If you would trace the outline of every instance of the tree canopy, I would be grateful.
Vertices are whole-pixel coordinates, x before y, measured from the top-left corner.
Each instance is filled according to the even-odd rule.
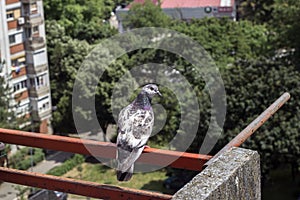
[[[19,128],[18,126],[18,122],[21,122],[21,120],[17,121],[16,117],[13,111],[13,107],[10,105],[10,101],[12,97],[12,93],[11,89],[7,83],[5,79],[4,75],[1,74],[0,77],[0,127],[3,128]],[[1,68],[5,65],[5,61],[0,58],[0,73],[2,72],[3,68]]]

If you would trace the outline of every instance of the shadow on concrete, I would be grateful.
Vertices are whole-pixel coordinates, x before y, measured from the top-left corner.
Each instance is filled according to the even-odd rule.
[[[55,161],[57,163],[61,163],[72,157],[74,154],[74,153],[58,151],[48,150],[44,150],[45,154],[45,160],[48,161]]]

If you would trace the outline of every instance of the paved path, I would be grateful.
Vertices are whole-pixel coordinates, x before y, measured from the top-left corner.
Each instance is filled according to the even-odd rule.
[[[38,164],[31,169],[27,170],[30,171],[41,173],[45,173],[54,167],[62,164],[62,162],[69,158],[73,155],[72,153],[62,152],[57,152],[47,157],[46,160],[43,161]],[[19,191],[14,188],[19,185],[15,184],[7,183],[5,182],[0,185],[0,199],[3,200],[12,200],[16,199],[18,192]]]

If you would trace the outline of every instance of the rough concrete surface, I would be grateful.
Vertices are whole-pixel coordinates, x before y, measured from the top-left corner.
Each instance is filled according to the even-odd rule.
[[[233,148],[220,156],[205,169],[195,177],[172,197],[173,200],[238,200],[261,200],[261,185],[260,181],[261,177],[260,172],[260,160],[259,155],[256,151],[240,148]]]

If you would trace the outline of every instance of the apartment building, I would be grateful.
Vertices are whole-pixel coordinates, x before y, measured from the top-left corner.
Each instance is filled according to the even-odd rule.
[[[25,118],[26,124],[34,123],[39,125],[40,132],[47,133],[51,132],[51,126],[50,121],[52,113],[50,86],[45,36],[45,32],[43,6],[42,0],[0,0],[0,56],[2,68],[1,76],[5,78],[12,91],[11,104],[14,108],[15,113],[18,118]]]

